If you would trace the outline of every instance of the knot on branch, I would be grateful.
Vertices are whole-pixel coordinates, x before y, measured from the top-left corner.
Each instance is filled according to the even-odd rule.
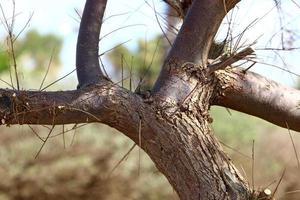
[[[208,81],[208,77],[205,68],[203,66],[195,64],[190,62],[185,62],[180,68],[185,72],[188,79],[193,78],[194,78],[202,82],[206,82]]]
[[[181,97],[177,102],[171,100],[173,99],[168,99],[162,104],[165,106],[160,106],[162,115],[167,117],[164,118],[172,119],[174,117],[180,117],[181,119],[182,115],[193,116],[200,119],[204,119],[211,123],[213,121],[208,112],[209,106],[208,102],[209,102],[211,97],[213,80],[212,76],[208,76],[205,66],[198,65],[191,62],[187,62],[176,68],[177,72],[173,72],[178,74],[178,77],[185,82],[186,86],[184,93],[180,93]]]

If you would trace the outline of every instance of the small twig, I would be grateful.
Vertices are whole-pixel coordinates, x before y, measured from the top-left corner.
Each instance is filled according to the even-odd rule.
[[[129,90],[132,91],[132,77],[133,63],[133,56],[131,58],[130,69],[130,73],[129,77],[130,75],[129,84]]]
[[[157,53],[160,42],[160,39],[159,39],[156,44],[156,46],[153,54],[151,60],[150,64],[149,64],[143,74],[140,78],[140,80],[138,84],[137,88],[140,88],[142,83],[143,83],[144,80],[146,76],[149,72],[154,61],[155,57]]]
[[[124,73],[124,63],[123,62],[124,56],[122,53],[121,58],[121,87],[124,88],[124,83],[123,79]]]
[[[123,12],[125,13],[114,14],[104,18],[102,21],[102,23],[104,23],[108,20],[115,17],[120,17],[121,16],[130,14],[130,12]]]
[[[34,134],[34,135],[40,139],[40,140],[44,142],[44,139],[41,137],[39,135],[29,124],[28,126]]]
[[[252,145],[252,191],[254,192],[255,187],[254,184],[254,175],[255,169],[254,171],[255,163],[255,150],[254,152],[255,144],[255,140],[253,140]]]
[[[75,140],[76,132],[77,128],[76,130],[77,124],[75,124],[74,127],[75,128],[71,128],[75,131],[74,132],[70,145],[71,146],[73,146]]]
[[[53,48],[49,62],[47,67],[46,72],[44,76],[40,86],[39,89],[40,91],[42,88],[44,83],[49,72],[52,61],[54,56],[55,50],[55,48]]]
[[[253,63],[248,67],[244,70],[243,69],[243,73],[245,73],[254,66],[257,62],[253,61]]]
[[[82,124],[78,126],[77,125],[76,123],[71,129],[66,130],[63,132],[58,133],[49,137],[49,138],[53,138],[58,136],[72,131],[76,129],[78,129],[87,125],[89,124]]]
[[[30,22],[32,18],[34,13],[31,13],[27,21],[21,30],[14,39],[14,43],[24,31],[29,25]]]
[[[215,64],[209,65],[207,69],[209,74],[211,74],[216,71],[219,70],[224,69],[228,66],[233,64],[234,63],[243,59],[247,56],[252,54],[255,51],[250,47],[247,48],[231,56],[230,57],[225,59],[225,60]]]
[[[56,83],[65,78],[77,70],[75,69],[73,70],[60,78],[51,83],[40,90],[41,91],[43,91]]]
[[[15,2],[14,0],[12,1],[13,5],[13,9],[12,12],[11,23],[9,24],[8,20],[5,14],[2,6],[0,5],[1,12],[4,19],[5,24],[7,33],[8,33],[8,40],[9,54],[11,55],[12,63],[14,70],[15,77],[17,86],[17,90],[20,90],[20,86],[18,74],[17,64],[15,52],[14,46],[15,38],[13,31],[14,30],[15,16]],[[12,76],[10,73],[11,85],[13,86]],[[11,71],[10,72],[11,74]]]
[[[299,8],[300,8],[300,5],[294,0],[290,0]]]
[[[42,150],[49,138],[51,133],[52,133],[53,129],[54,129],[55,125],[53,125],[49,132],[47,136],[43,142],[42,146],[40,148],[35,157],[35,159],[38,157]]]
[[[221,141],[219,141],[222,145],[226,147],[239,154],[242,156],[244,156],[246,158],[251,159],[251,157],[241,152],[235,148],[232,147],[228,145]]]
[[[80,19],[78,21],[79,23],[82,17],[82,14],[80,12],[77,8],[74,8],[75,13],[76,13],[78,18]]]
[[[100,121],[102,120],[93,114],[84,110],[78,108],[74,108],[72,107],[69,109],[81,112],[87,115],[88,116],[92,117],[93,118],[98,122],[102,122]]]
[[[281,70],[285,72],[289,73],[298,77],[300,77],[300,74],[296,73],[284,68],[273,64],[267,63],[260,61],[254,61],[250,59],[246,58],[246,60],[258,63],[259,64],[260,64],[276,68],[277,69]]]
[[[283,172],[277,185],[276,184],[276,188],[275,188],[273,193],[270,199],[273,199],[279,187],[279,186],[281,183],[285,174],[286,168],[283,170]]]
[[[134,143],[124,156],[120,159],[117,163],[108,174],[108,179],[112,174],[118,167],[118,165],[119,167],[121,163],[125,160],[135,147],[137,145]]]
[[[152,1],[154,12],[156,20],[164,36],[168,42],[171,47],[172,45],[172,43],[165,32],[162,26],[161,27],[161,23],[160,23],[158,18],[156,9],[155,8],[154,2]],[[148,3],[148,2],[146,3],[150,6]]]
[[[139,143],[138,158],[138,177],[140,174],[140,167],[141,161],[140,163],[141,159],[141,155],[142,141],[142,134],[141,136],[142,132],[141,130],[142,128],[142,123],[141,119],[142,119],[140,115],[139,122],[138,131]]]
[[[126,41],[116,45],[116,46],[113,47],[107,50],[106,50],[98,55],[100,56],[98,57],[102,56],[107,53],[114,50],[115,49],[131,41],[131,39],[130,39]]]
[[[63,123],[62,128],[63,143],[64,149],[66,148],[65,137],[65,126]]]
[[[99,57],[99,61],[104,72],[105,75],[109,80],[110,78],[108,74],[102,61],[101,57]]]
[[[291,131],[287,122],[285,122],[286,124],[286,126],[288,130],[289,136],[291,140],[293,147],[293,148],[297,161],[298,168],[300,169],[300,164],[297,151],[296,146],[293,139],[291,132]]]
[[[147,26],[144,24],[132,24],[128,25],[125,26],[121,27],[120,27],[109,32],[102,36],[99,40],[100,41],[104,39],[106,37],[112,34],[113,33],[123,29],[137,26]]]

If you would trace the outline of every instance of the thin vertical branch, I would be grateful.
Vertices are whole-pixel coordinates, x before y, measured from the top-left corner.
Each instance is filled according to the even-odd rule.
[[[39,90],[41,90],[47,77],[52,63],[53,57],[55,53],[55,48],[53,48],[49,62],[44,76],[42,80],[41,85],[40,84]]]
[[[107,0],[87,0],[84,9],[80,26],[77,44],[76,61],[76,67],[77,75],[79,83],[79,88],[89,84],[96,82],[105,76],[104,75],[101,70],[98,58],[99,52],[98,53],[99,45],[99,39],[101,26],[104,13],[106,6]]]
[[[142,130],[142,125],[141,116],[139,120],[138,133],[139,146],[138,155],[138,176],[140,175],[140,171],[141,155],[142,139],[142,135],[141,135],[142,133],[141,128]]]
[[[253,140],[252,143],[252,170],[251,168],[252,172],[252,191],[254,191],[255,187],[254,179],[254,175],[255,169],[254,170],[255,166],[255,148],[254,150],[255,146],[255,140]]]
[[[121,58],[121,87],[124,87],[124,78],[123,80],[124,76],[124,66],[123,59],[124,61],[124,56],[122,53]]]
[[[65,137],[65,126],[63,123],[62,128],[63,143],[64,149],[66,148]]]
[[[294,142],[291,132],[291,131],[287,122],[284,123],[286,123],[286,127],[288,131],[291,142],[292,142],[293,148],[297,161],[298,168],[300,169],[300,164],[298,155],[295,143]]]
[[[153,95],[161,98],[159,99],[172,99],[175,101],[187,95],[193,87],[184,86],[186,92],[178,91],[178,87],[174,87],[170,90],[170,82],[173,86],[175,81],[179,85],[183,84],[179,77],[183,74],[182,69],[185,63],[191,63],[202,66],[203,68],[207,67],[207,61],[209,52],[213,39],[215,36],[226,13],[224,9],[223,1],[217,0],[194,0],[185,18],[182,26],[165,61],[161,72],[157,80],[153,89]],[[227,0],[225,5],[228,11],[237,3],[240,1],[236,0]]]
[[[8,19],[5,14],[3,8],[0,3],[0,5],[1,13],[5,24],[5,28],[8,34],[7,40],[8,52],[11,57],[12,63],[16,81],[18,91],[20,89],[20,85],[19,82],[17,65],[15,52],[14,45],[15,37],[13,31],[14,31],[15,15],[15,1],[13,0],[12,3],[13,3],[13,7],[11,21],[9,24]],[[12,79],[11,68],[10,70],[10,76],[11,84],[14,90],[13,77]]]
[[[73,136],[71,141],[70,146],[73,146],[75,139],[77,127],[77,124],[75,124],[72,129],[73,130],[74,130]]]
[[[239,1],[230,1],[228,4],[224,5],[222,1],[213,0],[194,0],[192,5],[188,12],[188,13],[181,28],[170,52],[167,59],[173,59],[180,60],[179,66],[187,62],[192,62],[196,64],[200,64],[205,65],[211,44],[215,35],[216,34],[223,19],[226,13],[224,10],[225,5],[228,12],[231,7],[229,4],[232,2],[236,3]],[[207,12],[208,9],[211,12]]]

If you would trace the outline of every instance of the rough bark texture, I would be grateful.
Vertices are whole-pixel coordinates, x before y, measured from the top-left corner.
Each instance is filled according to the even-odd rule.
[[[155,84],[153,91],[154,95],[158,97],[163,101],[171,101],[176,104],[181,99],[188,95],[194,87],[194,85],[188,85],[183,81],[181,81],[182,77],[182,68],[186,68],[187,66],[192,64],[201,68],[206,68],[209,51],[211,45],[215,35],[227,11],[228,11],[239,1],[235,0],[226,1],[220,0],[194,0],[190,9],[189,10],[182,26],[166,59],[159,76]],[[226,5],[223,5],[225,1]]]
[[[249,192],[246,184],[239,175],[213,135],[210,128],[208,111],[210,98],[212,94],[213,82],[208,82],[199,86],[186,102],[171,113],[168,108],[155,103],[147,103],[149,99],[143,99],[139,96],[108,82],[108,84],[91,86],[81,90],[60,92],[30,92],[0,91],[2,96],[0,100],[5,107],[1,107],[1,118],[5,120],[5,124],[59,124],[89,122],[101,122],[109,125],[119,130],[139,144],[139,126],[141,122],[141,145],[155,163],[158,168],[168,179],[178,193],[181,199],[247,199]]]
[[[297,131],[300,131],[300,91],[295,89],[284,86],[271,80],[269,80],[256,73],[250,72],[244,72],[243,69],[238,68],[232,69],[228,68],[227,70],[223,70],[216,73],[219,83],[216,96],[212,104],[223,106],[255,116],[259,117],[279,126]]]
[[[0,116],[2,124],[59,124],[97,122],[101,122],[119,130],[143,148],[153,160],[157,167],[167,178],[182,200],[200,200],[231,199],[235,200],[254,199],[261,194],[252,192],[237,171],[221,147],[210,128],[211,119],[208,112],[212,104],[225,106],[260,117],[281,126],[288,124],[293,130],[299,130],[300,119],[299,108],[299,91],[286,88],[252,73],[244,73],[238,70],[223,70],[226,64],[230,64],[238,57],[233,57],[225,63],[219,63],[210,69],[207,68],[207,57],[211,43],[224,16],[238,1],[234,0],[194,0],[176,40],[164,64],[151,96],[144,98],[118,86],[105,78],[100,70],[98,60],[98,41],[104,9],[106,4],[106,0],[87,0],[83,15],[79,33],[77,49],[77,71],[79,82],[79,89],[72,91],[47,92],[0,90]]]

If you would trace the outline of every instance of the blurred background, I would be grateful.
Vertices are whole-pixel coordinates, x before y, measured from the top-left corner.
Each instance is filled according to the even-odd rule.
[[[60,126],[37,126],[21,125],[0,128],[0,200],[25,199],[79,199],[142,200],[178,199],[176,194],[145,153],[137,147],[133,148],[133,142],[117,131],[105,125],[97,124],[77,124]],[[77,84],[75,69],[75,50],[80,18],[85,1],[79,0],[53,1],[23,0],[0,0],[0,87],[5,88],[16,88],[18,79],[20,89],[37,90],[64,90],[75,89]],[[123,1],[109,0],[103,23],[100,41],[100,60],[103,68],[112,80],[132,91],[150,89],[158,74],[164,59],[182,21],[173,17],[175,13],[161,1],[139,0]],[[255,71],[281,83],[293,87],[300,88],[298,63],[300,42],[299,35],[300,1],[294,0],[281,1],[277,0],[244,0],[227,15],[215,39],[216,49],[210,56],[215,57],[223,53],[231,53],[251,44],[256,51],[256,58],[245,63],[244,67],[256,63],[250,70]],[[221,107],[211,107],[211,114],[214,120],[212,127],[224,148],[252,187],[275,190],[277,199],[300,200],[300,172],[298,154],[300,147],[300,137],[298,133],[277,127],[262,120]],[[218,45],[225,44],[220,51]]]

